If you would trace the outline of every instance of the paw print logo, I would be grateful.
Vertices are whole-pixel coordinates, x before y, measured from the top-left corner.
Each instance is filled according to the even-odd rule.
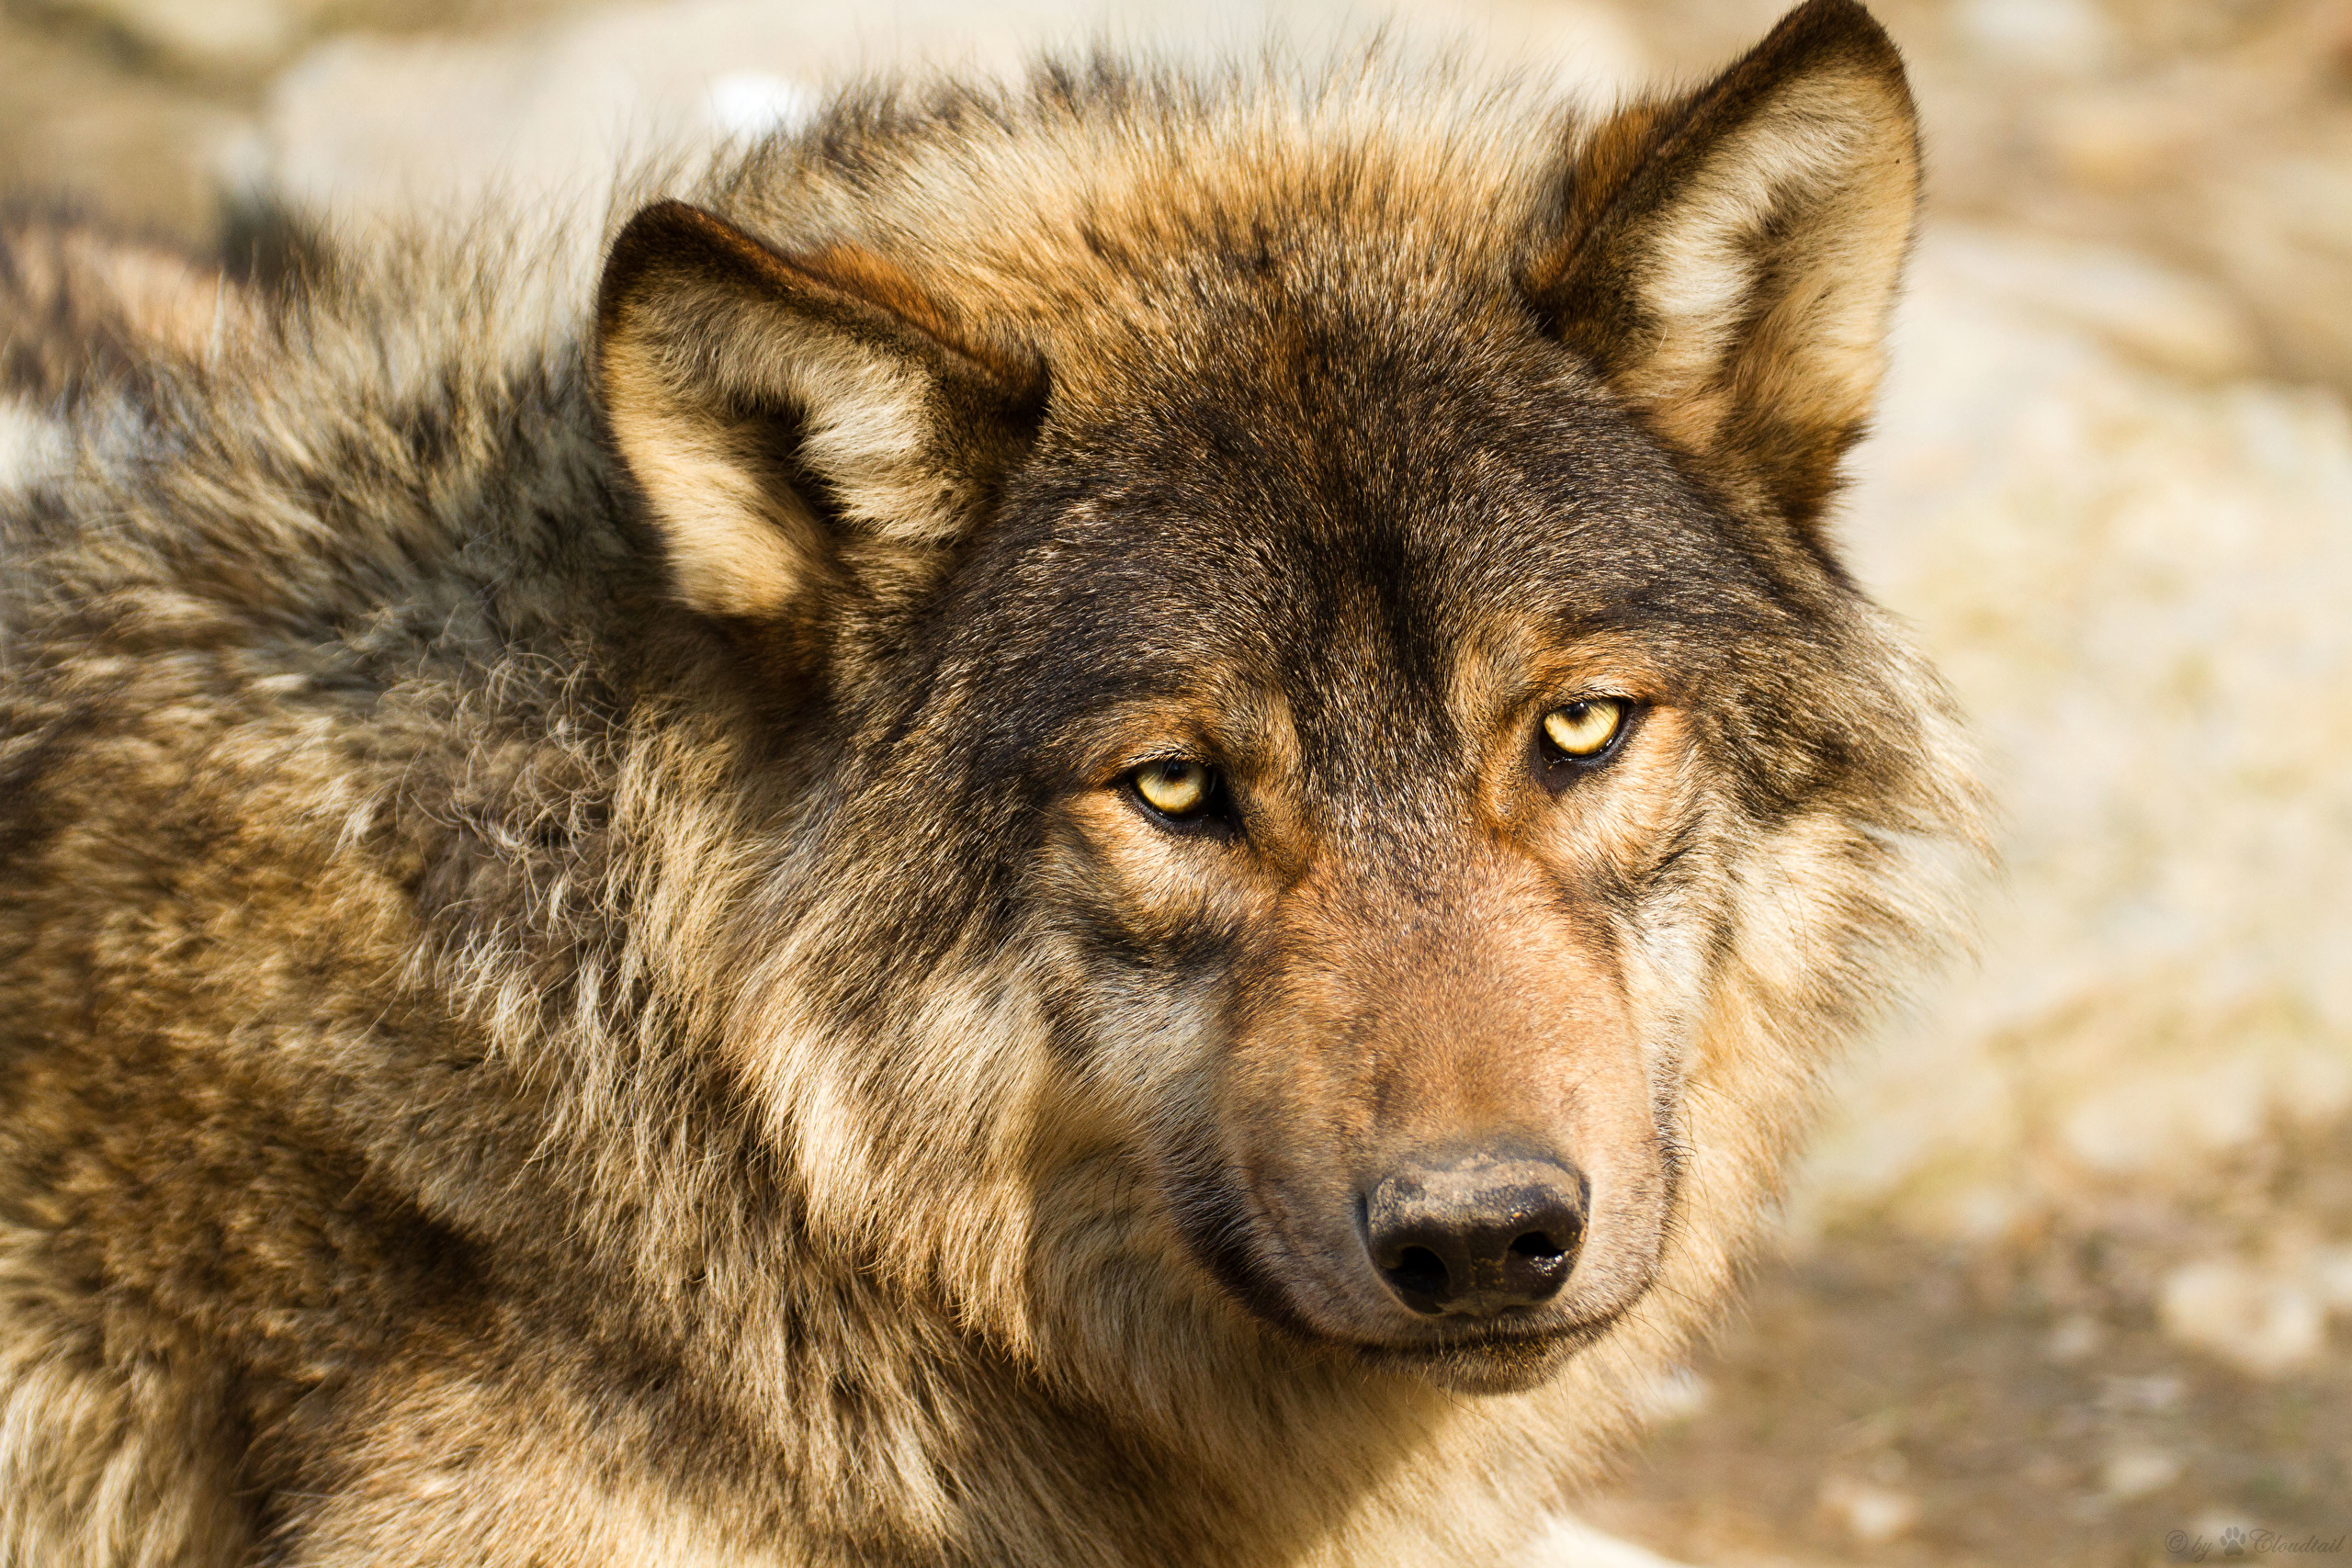
[[[2231,1526],[2222,1530],[2220,1542],[2224,1557],[2239,1557],[2245,1555],[2246,1549],[2246,1532],[2242,1527]]]

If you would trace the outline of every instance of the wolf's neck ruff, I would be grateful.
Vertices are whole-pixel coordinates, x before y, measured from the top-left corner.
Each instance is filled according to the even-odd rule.
[[[1,494],[0,1098],[21,1108],[0,1148],[0,1556],[314,1562],[1331,1563],[1496,1558],[1632,1419],[1638,1388],[1702,1325],[1773,1198],[1825,1061],[1950,934],[1979,806],[1941,690],[1838,567],[1822,519],[1869,402],[1915,199],[1917,150],[1899,60],[1859,6],[1812,0],[1712,85],[1595,118],[1440,82],[1193,85],[1146,70],[1045,71],[1024,90],[858,96],[617,229],[583,339],[523,354],[480,333],[490,260],[332,271],[198,355],[129,295],[94,297],[137,358],[118,391],[36,387],[69,416],[154,438]]]

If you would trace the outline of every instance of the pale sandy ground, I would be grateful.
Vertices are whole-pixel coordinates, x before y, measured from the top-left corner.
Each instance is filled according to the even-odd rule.
[[[1659,1392],[1653,1439],[1583,1512],[1625,1541],[1563,1525],[1548,1558],[1589,1568],[1639,1568],[1651,1550],[1703,1564],[2143,1564],[2227,1547],[2229,1529],[2278,1531],[2256,1560],[2337,1561],[2282,1547],[2352,1532],[2352,2],[2309,0],[1892,0],[1879,8],[1912,56],[1929,136],[1933,201],[1878,436],[1863,454],[1844,530],[1862,576],[1917,626],[1975,716],[2007,807],[2007,885],[1987,895],[1984,962],[1946,982],[1850,1072],[1747,1313],[1710,1358]],[[71,188],[99,209],[189,237],[217,233],[222,191],[261,192],[342,220],[495,188],[594,193],[616,156],[788,118],[831,75],[914,59],[985,71],[1095,34],[1199,54],[1281,36],[1309,51],[1389,14],[1370,6],[1198,0],[908,0],[890,6],[737,0],[590,9],[563,0],[17,0],[0,4],[0,180]],[[1596,87],[1702,68],[1763,30],[1778,7],[1747,0],[1419,0],[1403,28]]]

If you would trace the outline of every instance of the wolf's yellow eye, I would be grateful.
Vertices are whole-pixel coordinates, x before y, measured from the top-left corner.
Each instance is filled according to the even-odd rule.
[[[1213,776],[1204,763],[1186,760],[1168,759],[1146,764],[1132,775],[1134,790],[1143,802],[1165,817],[1181,820],[1198,815],[1211,803]]]
[[[1623,726],[1627,705],[1617,699],[1601,698],[1574,702],[1544,716],[1544,736],[1557,750],[1571,759],[1589,760],[1598,756],[1611,745]]]

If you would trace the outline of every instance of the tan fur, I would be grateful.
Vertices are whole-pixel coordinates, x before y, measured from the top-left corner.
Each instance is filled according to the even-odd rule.
[[[233,330],[190,333],[200,273],[133,311],[119,376],[41,373],[0,511],[0,1563],[1317,1564],[1502,1561],[1625,1431],[1643,1389],[1710,1322],[1770,1208],[1833,1055],[1954,937],[1983,807],[1941,689],[1826,556],[1818,512],[1865,402],[1912,199],[1899,65],[1857,6],[1815,0],[1717,87],[1613,119],[1376,62],[1314,81],[1054,67],[1023,91],[858,96],[695,188],[629,187],[599,288],[569,243],[441,236],[336,264],[299,299],[220,305]],[[1593,1232],[1557,1317],[1510,1344],[1398,1326],[1334,1218],[1379,1150],[1504,1130],[1571,1144],[1594,1178]],[[1215,843],[1164,832],[1119,791],[1137,765],[1206,755],[1246,806],[1246,830]],[[1588,694],[1639,705],[1609,768],[1555,793],[1528,750],[1544,711]],[[1273,1308],[1221,1274],[1176,1196],[1212,1154],[1238,1172],[1236,1244]],[[1724,247],[1769,216],[1790,226],[1784,266],[1744,271]],[[50,331],[23,291],[0,297],[13,343]]]
[[[198,362],[217,354],[254,325],[254,305],[247,294],[215,269],[159,245],[123,241],[69,220],[42,217],[0,222],[8,238],[0,264],[0,387],[41,400],[77,395],[96,379],[129,377],[157,354]]]

